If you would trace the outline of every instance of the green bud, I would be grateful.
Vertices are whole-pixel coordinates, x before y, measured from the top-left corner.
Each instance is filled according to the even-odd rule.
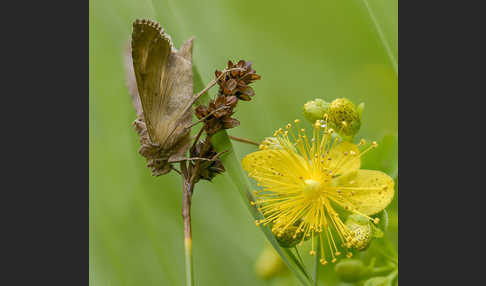
[[[345,282],[356,282],[363,279],[366,272],[366,268],[362,261],[355,259],[346,259],[342,260],[336,264],[335,269],[336,273],[341,280]]]
[[[350,242],[352,247],[360,251],[365,250],[369,245],[373,238],[373,229],[370,221],[365,217],[355,214],[351,214],[347,219],[345,224],[348,227],[352,234],[352,238]]]
[[[380,276],[376,276],[378,277],[373,277],[365,281],[364,285],[362,286],[392,286],[390,279],[389,279],[386,277]]]
[[[341,135],[351,137],[358,133],[361,126],[361,114],[364,108],[364,103],[360,104],[357,109],[354,104],[349,100],[345,98],[339,98],[332,101],[327,112],[328,116],[328,121],[330,125],[333,129]]]
[[[352,214],[348,216],[346,222],[353,223],[361,225],[368,225],[370,222],[368,218],[364,216],[356,214]]]
[[[365,104],[364,102],[363,102],[359,104],[357,108],[357,111],[360,118],[362,117],[362,114],[364,110]]]
[[[295,223],[294,224],[289,226],[284,230],[283,231],[277,228],[273,227],[272,228],[272,232],[278,242],[282,247],[289,248],[293,247],[302,241],[303,236],[304,232],[301,231],[297,233],[296,232],[301,221],[300,220]],[[303,240],[307,240],[309,238],[307,238]]]
[[[266,243],[264,249],[257,260],[255,266],[255,270],[258,276],[263,279],[269,279],[284,273],[288,270],[281,258],[276,252],[273,247]]]
[[[319,98],[315,99],[306,103],[305,102],[303,109],[304,117],[308,120],[313,124],[317,120],[322,120],[324,116],[324,115],[328,110],[331,104]]]

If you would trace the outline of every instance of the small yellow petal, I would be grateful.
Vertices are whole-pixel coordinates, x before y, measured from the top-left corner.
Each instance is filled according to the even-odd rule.
[[[305,163],[304,159],[296,154],[293,154],[285,150],[276,150],[267,149],[251,153],[245,156],[242,161],[242,166],[249,176],[253,178],[258,182],[266,186],[299,185],[303,185],[303,177],[307,175]]]
[[[354,207],[356,211],[366,215],[371,215],[377,213],[386,208],[393,198],[394,194],[394,181],[390,176],[382,172],[373,170],[360,170],[355,173],[348,176],[344,176],[337,178],[335,184],[336,188],[335,192],[339,192],[339,195],[351,203]]]
[[[326,167],[333,171],[333,175],[339,175],[354,172],[360,169],[360,165],[361,161],[359,157],[360,153],[358,147],[354,144],[344,141],[331,149],[328,162]]]

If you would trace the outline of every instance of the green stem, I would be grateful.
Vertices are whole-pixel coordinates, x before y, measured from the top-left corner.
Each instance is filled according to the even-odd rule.
[[[191,219],[190,212],[192,193],[194,185],[190,180],[183,179],[183,202],[182,213],[184,224],[184,237],[185,259],[186,286],[190,286],[194,285],[193,265],[192,252],[192,240]]]
[[[320,251],[320,237],[317,237],[317,251],[315,255],[314,264],[314,271],[313,275],[314,285],[318,286],[318,277],[319,269],[318,269],[320,262],[319,263]]]
[[[192,252],[192,240],[190,239],[185,238],[184,242],[185,248],[185,263],[186,281],[186,285],[194,285],[193,267]]]
[[[294,249],[296,253],[300,263],[303,265],[304,265],[304,263],[297,248],[297,247],[294,246]]]

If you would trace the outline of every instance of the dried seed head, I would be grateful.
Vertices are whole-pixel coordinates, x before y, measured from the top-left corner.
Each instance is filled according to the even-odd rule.
[[[255,81],[261,79],[261,76],[257,74],[255,70],[251,66],[251,62],[247,62],[241,59],[236,65],[232,61],[228,61],[228,65],[226,70],[237,69],[232,71],[228,72],[217,81],[218,85],[220,86],[219,93],[221,95],[229,96],[232,95],[236,96],[239,100],[250,101],[255,94],[254,90],[249,85]],[[217,79],[222,75],[222,71],[216,70],[215,75]]]
[[[228,129],[236,127],[240,124],[238,120],[231,117],[234,112],[233,110],[236,105],[238,100],[237,100],[236,96],[218,96],[216,99],[209,102],[208,106],[202,105],[197,106],[195,110],[195,114],[197,118],[203,120],[204,124],[204,128],[208,135],[216,134],[220,129]]]

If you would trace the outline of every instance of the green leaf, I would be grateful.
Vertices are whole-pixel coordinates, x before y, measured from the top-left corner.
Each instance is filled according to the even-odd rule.
[[[380,170],[386,173],[395,179],[398,174],[398,135],[397,134],[393,135],[385,135],[378,143],[378,148],[370,151],[362,157],[362,169]]]
[[[372,224],[371,227],[372,225],[373,231],[373,237],[376,238],[382,238],[384,237],[384,233],[381,229],[377,227]]]

